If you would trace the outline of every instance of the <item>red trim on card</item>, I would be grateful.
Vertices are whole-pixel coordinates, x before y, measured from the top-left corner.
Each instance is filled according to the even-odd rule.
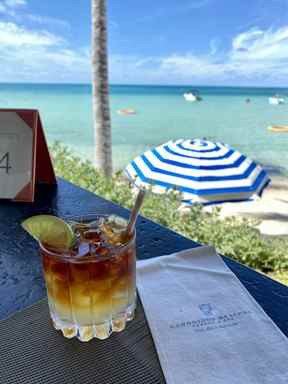
[[[24,202],[34,202],[34,186],[32,182],[29,182],[15,197],[13,200],[13,201]]]
[[[36,154],[36,183],[56,184],[56,179],[55,174],[47,144],[40,116],[38,113],[38,119],[37,124],[38,128],[37,133],[37,147],[35,152]]]

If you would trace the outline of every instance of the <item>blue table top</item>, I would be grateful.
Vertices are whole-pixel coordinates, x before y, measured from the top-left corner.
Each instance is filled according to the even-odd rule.
[[[34,204],[0,201],[0,237],[1,241],[0,254],[0,319],[3,319],[45,297],[46,293],[42,275],[42,268],[37,243],[21,228],[20,223],[26,218],[36,214],[44,213],[53,214],[64,218],[68,216],[93,213],[114,213],[128,218],[129,211],[116,205],[59,178],[57,188],[48,186],[38,186],[36,200]],[[248,268],[228,258],[224,258],[224,260],[266,312],[275,322],[286,336],[288,336],[288,288],[255,271]],[[144,218],[140,217],[137,223],[137,255],[139,259],[143,259],[171,253],[197,246],[198,244]]]

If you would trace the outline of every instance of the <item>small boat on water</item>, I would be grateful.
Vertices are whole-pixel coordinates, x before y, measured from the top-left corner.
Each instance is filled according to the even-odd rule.
[[[196,90],[193,90],[189,91],[183,95],[186,101],[193,102],[197,101],[201,101],[202,99],[202,98],[199,93],[200,92]]]
[[[279,95],[275,95],[271,97],[269,97],[269,104],[273,105],[277,105],[284,104],[285,102],[285,101],[284,97],[283,97]]]
[[[276,132],[280,132],[278,133],[283,132],[288,133],[288,126],[285,126],[275,125],[274,126],[270,126],[267,128],[269,131]]]
[[[132,115],[136,114],[136,110],[135,110],[131,108],[124,108],[126,109],[121,109],[117,111],[118,114],[123,115]]]

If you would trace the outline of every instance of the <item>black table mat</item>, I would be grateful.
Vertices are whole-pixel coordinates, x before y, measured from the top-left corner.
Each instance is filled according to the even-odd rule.
[[[65,339],[60,332],[53,329],[49,318],[47,300],[43,300],[7,319],[0,322],[0,383],[5,384],[95,384],[124,384],[128,383],[147,384],[166,384],[162,373],[149,329],[145,317],[142,305],[139,299],[135,319],[129,323],[126,329],[120,333],[113,333],[108,340],[100,340],[94,339],[86,344],[75,339]]]

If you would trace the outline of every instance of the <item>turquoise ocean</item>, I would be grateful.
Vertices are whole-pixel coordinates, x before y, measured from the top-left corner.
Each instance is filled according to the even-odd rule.
[[[114,85],[110,89],[113,144],[113,159],[115,168],[122,168],[134,157],[147,149],[172,139],[183,138],[207,138],[223,142],[237,149],[266,166],[271,173],[288,175],[288,133],[272,133],[267,130],[268,125],[288,125],[288,103],[283,105],[269,105],[268,97],[276,93],[288,96],[288,89],[266,88],[222,87],[195,87],[204,99],[200,102],[192,103],[186,102],[182,95],[191,87],[179,86],[148,86]],[[90,85],[62,84],[0,84],[0,108],[36,108],[40,111],[49,144],[59,141],[70,147],[78,154],[93,161],[94,140],[92,122],[91,89]],[[119,115],[117,111],[124,108],[134,108],[137,114],[127,116]],[[250,104],[244,101],[250,98]]]

